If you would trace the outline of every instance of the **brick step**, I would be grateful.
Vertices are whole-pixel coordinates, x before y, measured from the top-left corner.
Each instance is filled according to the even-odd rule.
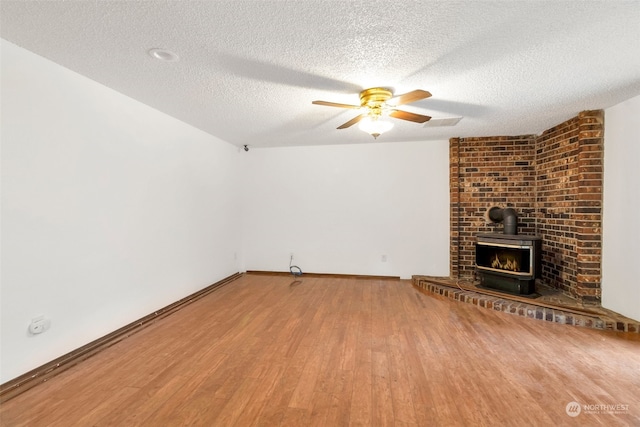
[[[558,307],[541,306],[514,299],[509,299],[508,295],[501,297],[494,296],[459,288],[454,284],[445,283],[446,279],[432,279],[414,275],[412,279],[413,286],[428,293],[434,294],[487,309],[491,309],[528,318],[557,323],[603,330],[640,334],[640,323],[627,319],[615,319],[599,314],[585,312],[579,314],[574,310]]]

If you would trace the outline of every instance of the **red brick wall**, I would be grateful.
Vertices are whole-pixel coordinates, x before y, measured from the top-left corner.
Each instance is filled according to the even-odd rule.
[[[502,228],[502,224],[487,224],[484,218],[485,211],[492,206],[513,207],[518,214],[518,232],[524,234],[535,234],[534,204],[535,200],[535,136],[508,136],[473,138],[455,138],[450,140],[450,180],[451,244],[451,277],[471,280],[475,272],[475,241],[478,232],[491,232]]]
[[[604,168],[604,110],[583,111],[579,116],[580,122],[578,164],[578,205],[575,213],[577,244],[577,275],[576,294],[582,301],[592,303],[600,303],[601,297],[602,223],[602,211]]]
[[[566,293],[575,296],[577,272],[577,239],[575,225],[575,214],[578,198],[578,188],[579,118],[575,117],[544,132],[537,139],[536,149],[537,161],[537,207],[536,211],[537,233],[543,236],[542,260],[542,276],[544,282],[562,290]]]
[[[450,140],[451,277],[474,280],[474,244],[477,233],[501,229],[503,225],[487,224],[483,217],[487,208],[494,205],[514,208],[518,214],[518,234],[540,234],[543,239],[542,262],[542,281],[586,303],[600,303],[601,224],[603,164],[603,111],[585,111],[579,115],[536,136],[531,135],[470,138],[454,138]]]

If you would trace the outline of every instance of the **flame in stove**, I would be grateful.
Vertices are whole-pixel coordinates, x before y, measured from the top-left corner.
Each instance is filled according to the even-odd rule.
[[[517,260],[511,258],[507,258],[505,262],[501,262],[497,254],[496,254],[494,259],[493,259],[491,264],[492,268],[500,269],[504,270],[513,271],[518,271],[519,269],[518,263]]]

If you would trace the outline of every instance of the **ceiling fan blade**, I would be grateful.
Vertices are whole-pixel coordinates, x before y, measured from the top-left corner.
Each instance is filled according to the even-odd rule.
[[[344,129],[349,127],[357,123],[363,118],[367,115],[362,114],[360,115],[355,117],[337,128],[338,129]]]
[[[389,116],[400,119],[414,122],[419,123],[424,123],[432,118],[429,116],[412,113],[405,111],[397,110],[393,110],[389,115]]]
[[[324,101],[312,101],[312,104],[328,106],[335,107],[353,109],[358,109],[362,107],[360,106],[359,106],[347,104],[336,103]]]
[[[390,99],[388,102],[389,105],[393,105],[395,106],[415,102],[422,99],[428,98],[432,96],[430,92],[418,89],[395,97]]]

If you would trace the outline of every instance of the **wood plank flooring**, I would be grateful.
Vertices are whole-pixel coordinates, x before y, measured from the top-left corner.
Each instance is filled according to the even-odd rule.
[[[246,275],[48,381],[1,405],[0,416],[2,426],[386,426],[451,426],[640,425],[640,342],[629,336],[527,319],[421,293],[407,281],[370,279],[307,278],[295,282],[288,276]],[[584,410],[576,417],[567,416],[566,405],[573,401],[583,405],[628,405],[627,410]]]

